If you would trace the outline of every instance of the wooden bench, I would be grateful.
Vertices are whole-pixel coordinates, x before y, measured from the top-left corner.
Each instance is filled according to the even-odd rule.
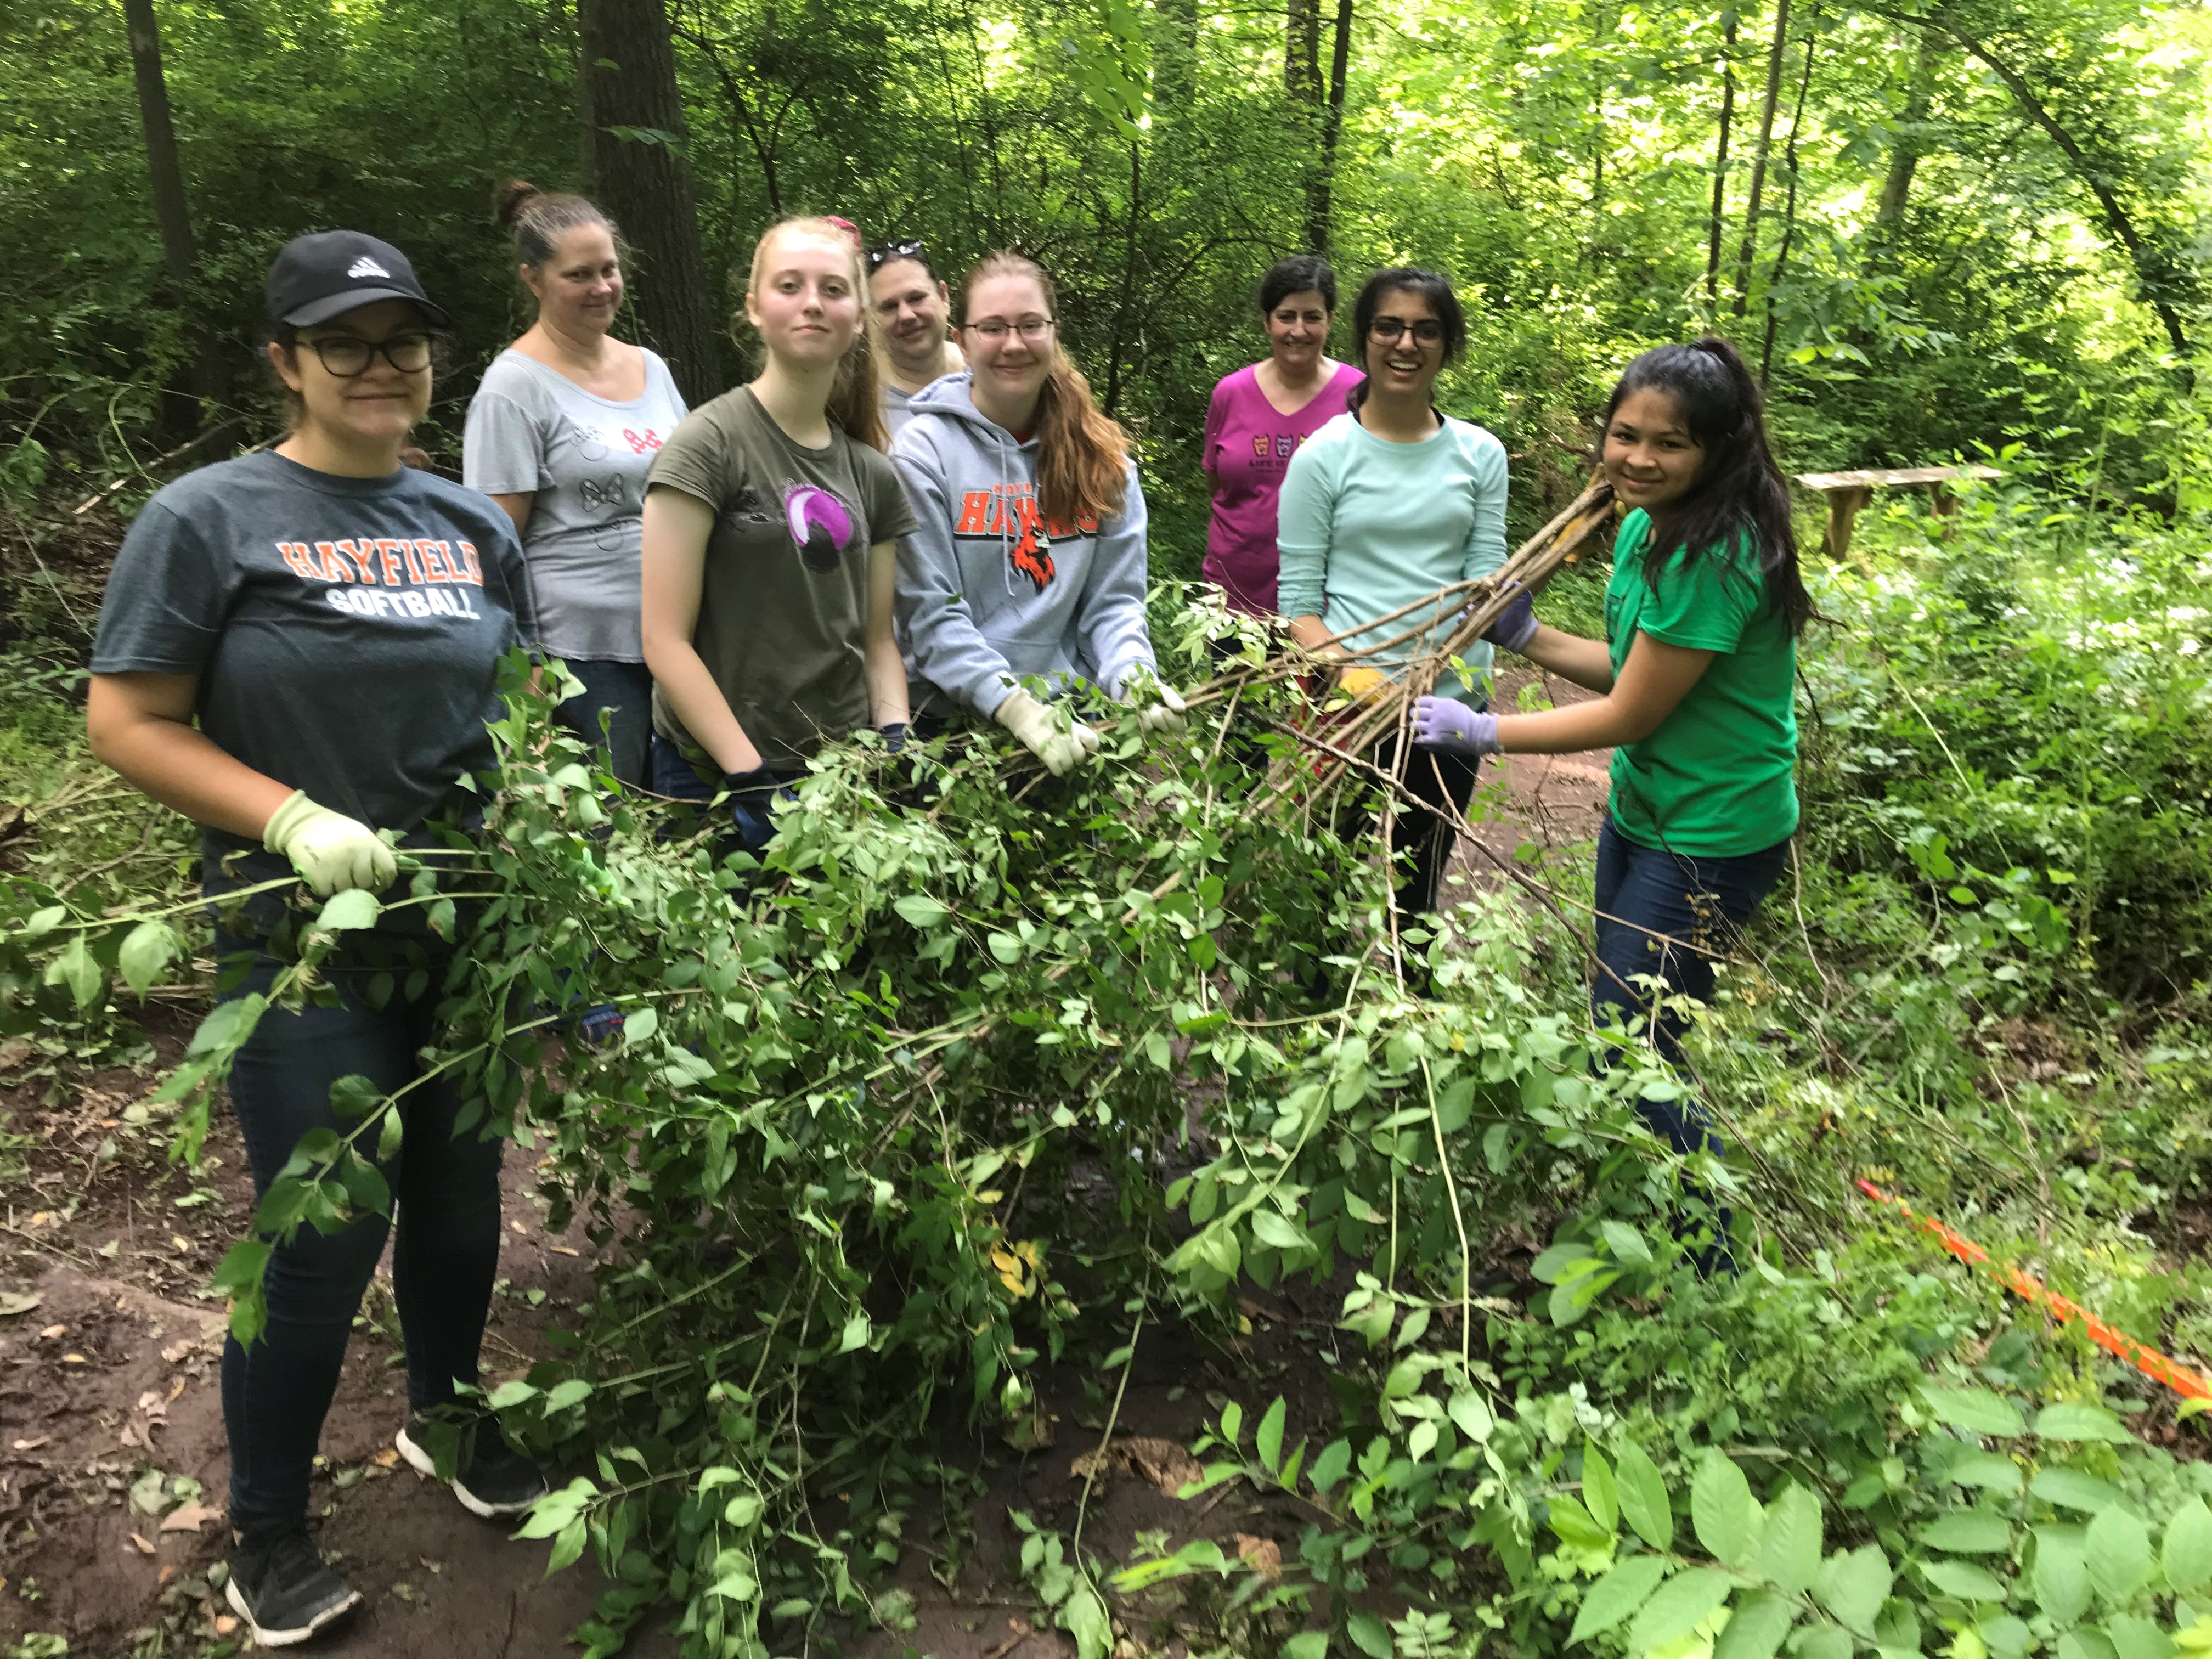
[[[1831,559],[1840,560],[1846,555],[1857,513],[1870,503],[1875,488],[1921,484],[1929,489],[1932,510],[1940,519],[1954,512],[1957,504],[1946,486],[1960,478],[1992,479],[2003,476],[1997,468],[1972,464],[1968,465],[1894,469],[1877,469],[1798,475],[1796,481],[1802,486],[1825,494],[1829,505],[1823,548]]]

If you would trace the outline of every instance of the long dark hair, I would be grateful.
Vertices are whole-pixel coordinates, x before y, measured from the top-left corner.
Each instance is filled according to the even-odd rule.
[[[1427,301],[1443,328],[1441,368],[1449,364],[1466,348],[1467,329],[1464,311],[1447,277],[1437,272],[1421,268],[1401,267],[1376,270],[1363,285],[1355,301],[1353,319],[1353,354],[1361,370],[1367,370],[1370,332],[1386,295],[1401,291],[1418,295]],[[1347,409],[1356,416],[1365,402],[1372,380],[1364,377],[1347,398]]]
[[[1656,514],[1644,557],[1644,580],[1656,593],[1666,567],[1679,554],[1682,564],[1732,552],[1740,542],[1754,551],[1771,601],[1780,611],[1792,635],[1800,634],[1813,614],[1813,603],[1802,580],[1788,486],[1771,453],[1764,422],[1763,395],[1738,349],[1725,338],[1709,335],[1689,344],[1661,346],[1638,356],[1624,371],[1604,413],[1607,433],[1623,401],[1639,391],[1656,391],[1672,401],[1679,420],[1705,455],[1690,490]]]

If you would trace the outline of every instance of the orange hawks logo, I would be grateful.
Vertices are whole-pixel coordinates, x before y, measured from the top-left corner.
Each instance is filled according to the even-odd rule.
[[[964,493],[955,535],[965,537],[997,537],[1007,542],[1008,558],[1013,570],[1029,579],[1042,594],[1056,577],[1056,567],[1049,549],[1053,539],[1097,534],[1097,519],[1086,516],[1072,527],[1046,520],[1038,507],[1031,484],[1010,483]]]

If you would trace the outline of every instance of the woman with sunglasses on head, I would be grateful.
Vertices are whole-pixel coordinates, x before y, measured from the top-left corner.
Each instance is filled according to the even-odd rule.
[[[1498,716],[1427,697],[1415,709],[1414,740],[1438,754],[1560,753],[1613,747],[1610,802],[1597,848],[1595,1012],[1602,1022],[1643,1015],[1662,1055],[1680,1060],[1683,1019],[1638,983],[1656,977],[1672,993],[1709,1000],[1717,961],[1780,875],[1797,822],[1795,641],[1813,611],[1799,569],[1788,487],[1768,448],[1760,390],[1732,343],[1710,337],[1645,352],[1626,369],[1607,408],[1601,462],[1619,501],[1631,509],[1618,531],[1602,642],[1540,625],[1525,596],[1492,626],[1489,640],[1600,696],[1547,712]],[[1687,1098],[1640,1103],[1646,1121],[1680,1151],[1722,1150],[1701,1108]]]
[[[372,1211],[330,1234],[306,1224],[268,1261],[265,1329],[250,1347],[226,1340],[221,1390],[231,1457],[228,1601],[264,1647],[301,1642],[350,1616],[362,1599],[320,1555],[307,1526],[311,1468],[361,1299],[390,1232],[406,1353],[409,1413],[397,1443],[412,1466],[434,1473],[426,1418],[461,1423],[455,1496],[478,1516],[517,1514],[546,1490],[543,1475],[458,1396],[473,1383],[499,1252],[501,1139],[457,1127],[465,1103],[444,1080],[423,1077],[447,950],[398,891],[390,832],[410,838],[434,815],[466,823],[468,794],[451,792],[495,763],[485,723],[501,714],[496,665],[534,631],[521,553],[507,517],[480,495],[401,463],[402,445],[430,403],[433,328],[446,324],[397,248],[357,232],[333,231],[295,239],[268,272],[269,360],[285,392],[291,427],[276,449],[205,467],[159,490],[135,520],[111,574],[94,650],[87,724],[94,752],[136,787],[204,826],[203,888],[218,904],[217,956],[249,966],[222,999],[267,993],[290,951],[291,908],[277,891],[219,902],[235,890],[297,875],[320,897],[356,889],[387,896],[376,927],[349,933],[320,970],[331,998],[264,1011],[228,1080],[258,1194],[265,1194],[305,1133],[355,1129],[332,1106],[331,1085],[357,1073],[386,1096],[405,1089],[399,1146],[379,1163],[398,1209],[396,1227]]]
[[[910,398],[932,382],[965,368],[967,360],[947,331],[951,306],[949,289],[939,275],[921,240],[902,240],[887,243],[867,252],[870,291],[882,348],[879,361],[887,425],[894,441],[909,418]]]
[[[643,637],[655,682],[651,787],[659,793],[702,801],[726,791],[737,844],[757,853],[774,837],[773,805],[823,746],[872,726],[896,745],[909,720],[908,688],[894,627],[895,540],[913,524],[886,447],[866,317],[860,252],[846,228],[823,218],[793,218],[773,225],[756,244],[745,289],[745,313],[765,348],[760,375],[695,410],[660,453],[649,476],[644,513]]]
[[[962,331],[971,368],[939,380],[912,398],[909,421],[892,448],[919,523],[901,544],[897,600],[918,716],[941,722],[964,714],[998,720],[1060,777],[1098,751],[1099,734],[1046,706],[1060,690],[1079,678],[1139,706],[1146,731],[1181,731],[1182,702],[1158,680],[1146,616],[1146,506],[1122,430],[1097,409],[1086,380],[1058,343],[1053,283],[1034,261],[1003,251],[986,256],[963,283]]]
[[[1323,425],[1348,409],[1351,392],[1364,376],[1360,368],[1328,358],[1325,349],[1337,300],[1336,277],[1327,260],[1304,253],[1279,261],[1263,278],[1258,302],[1270,345],[1270,357],[1224,377],[1213,390],[1204,430],[1201,465],[1212,484],[1212,507],[1203,574],[1221,589],[1232,611],[1269,617],[1277,612],[1279,496],[1291,457]]]
[[[1431,270],[1400,267],[1375,273],[1355,301],[1354,337],[1367,377],[1352,390],[1349,412],[1326,423],[1291,459],[1279,505],[1279,605],[1297,642],[1340,662],[1338,684],[1356,699],[1406,672],[1449,633],[1458,602],[1440,605],[1431,616],[1412,613],[1363,634],[1354,631],[1453,584],[1492,573],[1504,565],[1507,459],[1502,443],[1483,428],[1440,414],[1432,400],[1437,374],[1466,345],[1464,313],[1447,279]],[[1457,755],[1422,752],[1402,768],[1407,790],[1451,816],[1383,804],[1395,851],[1411,863],[1395,885],[1395,906],[1401,916],[1432,913],[1477,772],[1477,762]],[[1491,652],[1482,645],[1464,658],[1477,679],[1470,690],[1449,673],[1437,684],[1440,696],[1483,707]],[[1423,634],[1352,663],[1347,656],[1425,623]],[[1398,763],[1395,738],[1370,758],[1387,771]]]
[[[605,742],[613,775],[633,788],[644,783],[652,687],[639,631],[641,512],[646,476],[658,452],[688,411],[666,365],[655,353],[611,337],[625,291],[617,230],[598,208],[580,196],[547,194],[516,179],[499,191],[498,220],[511,231],[520,278],[538,305],[535,323],[489,367],[468,409],[464,444],[464,482],[491,496],[515,523],[530,566],[544,647],[583,683],[584,694],[561,705],[557,716],[592,745]]]

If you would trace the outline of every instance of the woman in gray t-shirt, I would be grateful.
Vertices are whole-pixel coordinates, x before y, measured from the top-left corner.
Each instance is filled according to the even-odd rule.
[[[538,302],[538,321],[489,368],[469,408],[465,435],[464,480],[507,511],[523,540],[546,653],[562,659],[586,687],[560,714],[586,741],[599,742],[603,714],[611,767],[624,784],[642,784],[651,720],[651,677],[645,665],[640,624],[641,518],[646,477],[658,453],[688,411],[664,362],[653,352],[611,337],[624,284],[614,226],[582,197],[546,194],[517,180],[501,191],[500,219],[512,229],[522,279]]]

